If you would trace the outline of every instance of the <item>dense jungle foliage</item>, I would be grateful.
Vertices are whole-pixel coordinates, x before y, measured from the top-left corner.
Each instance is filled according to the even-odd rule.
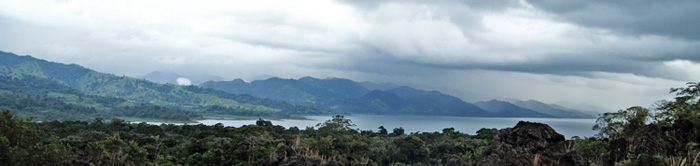
[[[481,150],[488,145],[489,130],[485,129],[481,130],[478,135],[469,135],[457,132],[452,128],[446,128],[442,132],[420,133],[404,133],[403,129],[397,128],[390,132],[383,127],[379,127],[379,131],[360,131],[352,128],[353,124],[342,116],[336,116],[332,119],[318,125],[301,130],[295,127],[286,129],[261,119],[256,124],[239,127],[226,127],[221,124],[211,126],[201,125],[150,125],[143,123],[131,124],[119,119],[113,119],[108,122],[98,119],[91,123],[79,121],[58,121],[33,123],[13,115],[8,110],[0,112],[0,159],[0,163],[11,165],[200,165],[278,165],[321,164],[332,165],[403,164],[426,165],[444,164],[452,157],[456,157],[467,162],[474,163],[481,157]]]

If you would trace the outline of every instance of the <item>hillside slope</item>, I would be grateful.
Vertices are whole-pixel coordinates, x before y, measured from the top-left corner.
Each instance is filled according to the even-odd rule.
[[[117,98],[138,103],[152,104],[172,108],[183,109],[206,114],[229,115],[260,116],[284,116],[294,114],[316,114],[327,113],[327,110],[320,107],[290,104],[285,102],[259,98],[248,95],[236,95],[214,90],[190,86],[180,86],[169,84],[160,84],[140,79],[97,72],[74,64],[69,65],[47,61],[27,56],[20,56],[5,52],[0,52],[0,76],[5,76],[15,78],[25,75],[51,80],[86,94],[91,95]]]
[[[172,121],[190,121],[195,118],[199,118],[202,116],[195,112],[172,108],[163,107],[149,104],[130,102],[120,98],[91,95],[85,94],[75,89],[71,88],[52,80],[28,75],[17,75],[16,77],[4,76],[0,76],[0,109],[7,109],[12,110],[13,114],[23,117],[32,117],[36,120],[44,121],[51,120],[79,120],[90,121],[96,118],[110,119],[115,117],[156,119]]]

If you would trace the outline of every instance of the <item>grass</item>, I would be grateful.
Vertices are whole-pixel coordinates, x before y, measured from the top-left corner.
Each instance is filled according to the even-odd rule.
[[[698,151],[688,151],[686,155],[687,156],[672,156],[668,157],[668,164],[671,166],[685,166],[700,165],[700,152]]]

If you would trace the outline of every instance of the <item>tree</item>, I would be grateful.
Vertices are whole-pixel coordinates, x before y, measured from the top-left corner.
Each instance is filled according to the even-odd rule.
[[[342,115],[336,115],[332,118],[334,119],[327,120],[326,122],[317,124],[316,126],[320,128],[318,129],[325,128],[333,130],[345,130],[347,131],[354,130],[350,127],[355,127],[356,125],[351,123],[353,122],[349,119],[344,118],[344,116]]]
[[[397,136],[404,135],[405,130],[401,127],[397,128],[394,128],[392,134],[390,135],[394,136]]]
[[[651,122],[662,126],[671,126],[671,124],[688,122],[692,124],[700,124],[700,83],[689,82],[685,88],[671,88],[670,93],[675,93],[676,97],[671,101],[661,101],[658,107],[654,109],[659,112],[653,116],[652,112],[649,109],[638,106],[631,107],[627,109],[612,113],[603,113],[596,121],[596,125],[592,128],[595,130],[600,130],[597,136],[601,138],[610,137],[616,138],[620,136],[627,136],[631,134],[635,134],[645,125],[651,120],[655,120]]]
[[[491,139],[493,132],[498,130],[494,128],[488,129],[490,128],[481,128],[475,133],[477,133],[476,138],[481,139]]]
[[[378,133],[381,135],[387,135],[388,133],[387,129],[383,126],[381,126],[377,129],[379,129]]]
[[[25,120],[17,116],[13,116],[10,112],[10,110],[5,110],[0,113],[0,137],[4,137],[8,139],[10,146],[28,147],[37,143],[41,141],[41,132],[30,126],[25,123],[30,122],[31,118]]]
[[[700,123],[700,121],[698,118],[700,115],[700,82],[695,83],[693,82],[687,83],[687,88],[671,88],[670,93],[676,93],[675,101],[661,101],[657,109],[661,112],[656,116],[662,125],[669,125],[670,123],[674,123],[678,121],[689,121],[695,123]]]
[[[428,161],[430,155],[430,151],[428,149],[425,145],[425,142],[418,137],[413,135],[408,136],[400,139],[395,140],[394,143],[399,149],[399,150],[395,157],[395,161],[405,162],[410,163],[415,163],[420,162],[424,163]]]
[[[625,136],[630,135],[635,133],[642,127],[647,124],[648,120],[652,118],[650,110],[639,106],[634,106],[624,110],[619,110],[618,112],[610,113],[605,113],[596,120],[596,125],[593,126],[593,130],[600,130],[597,136],[601,138],[609,137],[616,138],[621,136]]]
[[[44,137],[45,133],[28,123],[31,119],[26,119],[26,121],[20,117],[11,115],[9,110],[0,112],[0,163],[10,165],[58,165],[67,164],[66,159],[70,157],[69,148],[63,144],[59,143],[58,137],[54,136],[50,137]]]
[[[265,127],[272,126],[273,126],[272,122],[271,121],[267,121],[261,118],[260,117],[258,121],[256,121],[256,125]]]

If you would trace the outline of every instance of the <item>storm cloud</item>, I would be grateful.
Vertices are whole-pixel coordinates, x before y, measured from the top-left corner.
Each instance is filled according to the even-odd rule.
[[[104,72],[137,77],[156,70],[173,71],[189,75],[203,73],[250,80],[272,76],[295,78],[306,76],[351,78],[360,81],[392,82],[441,91],[472,101],[502,98],[533,99],[569,105],[598,105],[610,110],[636,105],[648,106],[657,100],[669,97],[667,88],[683,86],[685,82],[700,80],[700,22],[697,18],[700,5],[699,1],[586,1],[518,0],[505,1],[411,0],[407,1],[385,0],[360,1],[330,0],[277,1],[265,0],[252,2],[222,1],[181,2],[177,1],[100,1],[0,0],[0,50],[66,63],[75,63]]]

